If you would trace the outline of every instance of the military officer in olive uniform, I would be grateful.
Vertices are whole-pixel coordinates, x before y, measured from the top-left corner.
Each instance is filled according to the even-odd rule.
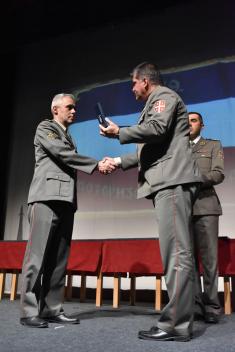
[[[201,172],[203,181],[197,198],[194,204],[193,211],[193,230],[195,246],[195,256],[197,272],[196,279],[196,301],[195,314],[201,314],[207,323],[217,323],[221,312],[220,302],[218,296],[218,260],[217,256],[218,248],[218,231],[219,217],[222,213],[221,204],[214,188],[214,186],[224,181],[224,165],[223,148],[219,140],[205,139],[200,136],[201,131],[204,126],[201,114],[197,112],[189,112],[190,140],[192,144],[193,156],[197,163]],[[201,262],[203,270],[203,282],[204,292],[202,293],[201,281],[200,281],[198,256],[200,253]]]
[[[137,198],[146,197],[152,199],[155,208],[158,225],[160,245],[169,299],[168,303],[163,309],[156,325],[149,330],[139,332],[138,337],[142,339],[161,341],[187,341],[191,339],[194,304],[194,269],[192,240],[190,228],[191,222],[192,205],[197,187],[201,180],[200,173],[192,156],[192,151],[189,145],[189,132],[188,117],[185,105],[177,93],[168,88],[161,85],[158,68],[154,64],[145,62],[139,65],[133,70],[132,77],[133,91],[137,99],[147,101],[137,124],[129,127],[120,127],[108,120],[110,125],[106,128],[100,126],[101,134],[108,137],[118,138],[121,144],[138,143],[138,149],[136,153],[121,156],[120,160],[115,158],[116,165],[120,163],[123,170],[139,166],[139,182],[137,194]]]
[[[109,163],[105,163],[77,153],[76,147],[67,131],[68,127],[75,119],[75,99],[73,95],[62,93],[55,96],[52,101],[51,108],[53,119],[43,121],[38,125],[34,139],[35,153],[35,169],[28,196],[28,215],[30,226],[30,232],[22,270],[21,307],[21,324],[29,327],[40,328],[48,327],[48,322],[53,322],[58,324],[79,323],[79,319],[67,316],[64,312],[62,306],[67,262],[70,246],[73,226],[74,214],[77,206],[76,195],[76,189],[77,169],[91,175],[96,168],[102,173],[110,173],[115,168]]]

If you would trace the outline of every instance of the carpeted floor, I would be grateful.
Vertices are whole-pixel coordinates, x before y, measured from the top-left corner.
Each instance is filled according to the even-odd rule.
[[[158,342],[139,340],[137,336],[138,331],[142,329],[148,329],[153,326],[158,318],[158,314],[153,310],[150,304],[137,303],[135,308],[122,303],[119,309],[112,309],[112,302],[107,302],[100,308],[95,308],[94,300],[90,303],[66,302],[64,306],[66,313],[73,315],[79,313],[81,324],[62,326],[63,325],[50,324],[49,328],[43,329],[33,329],[19,325],[19,300],[10,302],[8,298],[4,298],[0,303],[0,352],[42,352],[46,351],[57,352],[68,351],[87,352],[176,352],[235,352],[235,313],[229,316],[223,316],[219,324],[215,325],[209,325],[202,322],[194,322],[194,338],[188,342]]]

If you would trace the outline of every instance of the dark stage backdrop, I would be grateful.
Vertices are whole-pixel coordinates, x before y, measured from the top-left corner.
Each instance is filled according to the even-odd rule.
[[[4,240],[28,239],[27,200],[28,189],[32,178],[34,163],[33,138],[36,126],[44,118],[50,117],[50,105],[53,95],[62,92],[79,93],[78,119],[71,129],[79,151],[100,158],[106,155],[116,156],[135,149],[134,145],[120,147],[118,142],[100,138],[98,131],[98,124],[95,117],[94,105],[98,101],[102,102],[105,113],[118,123],[125,125],[135,123],[142,106],[136,103],[130,89],[129,74],[133,67],[143,61],[149,60],[157,63],[162,71],[167,85],[177,91],[184,99],[189,110],[199,110],[204,116],[206,126],[204,132],[205,137],[221,139],[225,150],[226,180],[217,189],[222,203],[224,214],[220,220],[220,236],[228,235],[235,238],[234,201],[235,197],[234,132],[234,64],[235,60],[234,53],[234,2],[229,0],[219,1],[206,0],[197,4],[193,1],[176,2],[165,11],[157,9],[147,16],[143,14],[138,18],[131,18],[119,23],[114,22],[94,28],[52,38],[18,48],[17,55],[10,53],[17,63],[16,77],[8,82],[15,94],[4,100],[6,113],[3,118],[5,123],[13,125],[8,132],[3,128],[2,139],[9,140],[10,150],[8,155],[6,177],[8,181],[6,187],[6,208]],[[136,201],[137,171],[133,170],[124,173],[120,170],[114,174],[106,177],[97,174],[90,176],[79,173],[78,190],[78,211],[75,216],[75,222],[73,238],[139,238],[156,237],[156,225],[151,202],[145,199]],[[142,287],[138,281],[138,287],[145,289],[149,286],[149,278],[141,278]],[[88,281],[87,286],[97,287],[95,278],[93,282]],[[6,148],[3,141],[2,155],[7,158]],[[6,67],[2,66],[9,80],[9,73]],[[9,95],[9,90],[5,90],[5,95]],[[155,289],[154,279],[151,287]],[[220,60],[212,60],[216,58],[224,58]],[[8,67],[12,70],[9,60]]]

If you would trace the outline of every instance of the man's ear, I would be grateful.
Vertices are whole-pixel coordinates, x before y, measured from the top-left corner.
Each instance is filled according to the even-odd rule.
[[[144,86],[145,90],[148,90],[149,84],[149,80],[147,78],[143,78]]]
[[[53,114],[56,115],[57,115],[58,111],[57,106],[53,106],[52,111]]]

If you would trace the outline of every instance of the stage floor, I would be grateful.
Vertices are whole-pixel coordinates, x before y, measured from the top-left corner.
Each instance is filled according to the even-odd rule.
[[[194,338],[189,342],[156,342],[140,340],[137,338],[138,330],[147,330],[156,323],[159,316],[149,303],[137,303],[134,307],[122,302],[120,308],[113,310],[111,301],[104,302],[102,308],[95,308],[93,300],[84,304],[77,301],[65,302],[64,307],[66,313],[73,315],[79,313],[81,324],[64,326],[51,323],[48,329],[33,329],[19,325],[19,299],[10,302],[8,298],[4,298],[0,303],[0,352],[44,352],[53,351],[60,352],[64,351],[85,352],[174,352],[234,352],[235,340],[235,313],[228,316],[222,316],[220,323],[215,325],[209,325],[202,322],[194,322]]]

